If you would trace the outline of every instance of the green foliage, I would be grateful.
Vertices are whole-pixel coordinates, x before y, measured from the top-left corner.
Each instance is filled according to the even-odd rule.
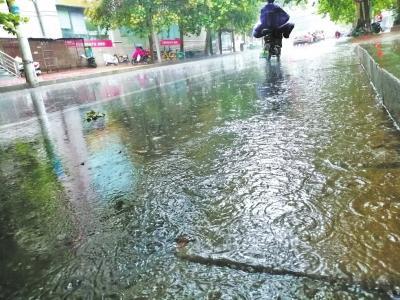
[[[222,29],[235,29],[243,32],[247,31],[255,22],[257,18],[259,4],[259,0],[179,0],[175,1],[165,0],[123,0],[119,1],[111,0],[98,0],[94,7],[88,10],[87,13],[91,20],[98,25],[104,28],[110,28],[125,27],[143,36],[150,34],[153,30],[160,31],[173,24],[177,24],[184,29],[184,33],[200,34],[201,28]]]
[[[231,29],[242,32],[247,32],[254,24],[257,19],[259,11],[259,1],[255,0],[215,0],[211,1],[206,1],[203,7],[203,15],[204,13],[203,25],[208,28],[211,28],[215,30],[224,29]]]
[[[318,0],[318,9],[319,13],[324,14],[328,14],[332,21],[346,23],[352,23],[356,20],[357,16],[356,5],[354,0],[334,0],[336,1],[328,0]],[[399,1],[395,0],[371,0],[372,11],[374,15],[386,9],[392,9],[397,6],[399,8]],[[298,4],[308,2],[305,0],[285,0],[284,3]]]
[[[86,113],[86,117],[85,118],[87,122],[96,121],[97,119],[105,117],[105,114],[103,113],[96,112],[93,110],[90,111]]]
[[[200,34],[204,18],[203,11],[203,2],[196,0],[189,0],[185,1],[173,1],[167,2],[168,10],[171,16],[172,23],[178,24],[184,35],[190,33],[195,34]]]
[[[396,0],[372,0],[371,3],[372,1],[373,12],[375,15],[384,10],[397,8],[396,7]]]
[[[356,15],[356,6],[353,0],[338,0],[334,1],[326,0],[320,0],[318,10],[322,14],[329,14],[331,20],[336,22],[351,23],[355,21]]]
[[[4,30],[13,35],[17,35],[16,28],[23,22],[27,22],[28,20],[29,19],[10,13],[6,13],[0,12],[0,25]],[[0,3],[4,3],[7,1],[1,0],[0,1]]]

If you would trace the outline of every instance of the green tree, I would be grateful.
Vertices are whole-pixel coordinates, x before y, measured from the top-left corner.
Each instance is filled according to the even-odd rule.
[[[147,36],[149,41],[150,49],[150,53],[154,54],[154,32],[158,32],[173,22],[173,16],[168,12],[168,7],[163,0],[123,0],[119,1],[109,0],[102,0],[96,2],[92,8],[87,11],[87,14],[93,23],[107,29],[124,27],[138,34],[143,37]]]
[[[16,28],[23,22],[27,22],[27,18],[22,17],[18,15],[11,13],[6,13],[0,12],[0,25],[4,30],[13,35],[17,34]],[[13,5],[15,1],[7,0],[9,1],[1,0],[0,0],[0,4],[3,3],[7,2],[7,4],[9,8]]]
[[[381,11],[385,9],[392,9],[395,5],[395,0],[363,0],[359,1],[349,0],[338,0],[334,2],[327,0],[321,0],[319,3],[319,11],[322,13],[329,14],[333,21],[339,21],[347,23],[353,23],[356,28],[364,28],[368,30],[370,29],[371,18],[370,14],[371,10],[374,15]]]
[[[231,18],[232,36],[233,38],[233,30],[238,33],[245,35],[251,31],[254,25],[258,18],[259,12],[259,1],[255,0],[249,0],[247,1],[240,1],[236,7],[231,13],[230,20]]]
[[[256,0],[213,0],[211,1],[205,1],[205,4],[203,8],[204,21],[204,25],[207,31],[206,44],[206,53],[212,52],[211,41],[211,36],[213,30],[218,32],[220,51],[222,51],[221,46],[221,34],[224,30],[232,33],[232,39],[236,30],[242,33],[247,32],[251,29],[257,19],[257,16],[260,2]]]
[[[207,34],[206,51],[212,53],[211,40],[212,30],[228,29],[233,30],[237,29],[241,32],[248,31],[256,19],[256,14],[259,4],[259,0],[180,0],[176,1],[164,0],[98,0],[93,7],[87,13],[93,23],[107,29],[113,28],[124,27],[142,36],[149,37],[150,51],[153,52],[153,33],[158,32],[173,24],[179,25],[181,40],[185,34],[199,34],[202,28],[206,28]],[[180,50],[184,50],[183,43]]]
[[[396,7],[396,16],[394,24],[396,25],[400,25],[400,0],[397,0]]]
[[[169,1],[167,2],[169,14],[170,16],[169,20],[172,20],[179,28],[181,44],[180,49],[183,53],[184,49],[184,36],[188,34],[192,34],[199,35],[202,29],[203,23],[202,9],[205,1],[199,0],[181,0],[179,1]]]
[[[371,20],[370,12],[372,12],[374,15],[383,10],[388,9],[392,9],[397,6],[398,10],[400,7],[400,0],[337,0],[333,1],[329,0],[318,0],[318,11],[322,14],[328,14],[333,22],[353,23],[357,27],[369,28]],[[285,0],[285,3],[298,4],[308,2],[304,0]]]

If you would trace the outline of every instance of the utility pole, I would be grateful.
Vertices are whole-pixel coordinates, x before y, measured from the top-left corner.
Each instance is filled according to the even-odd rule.
[[[46,38],[46,34],[45,29],[43,23],[42,16],[39,8],[38,1],[36,0],[32,0],[33,3],[35,8],[36,13],[39,23],[41,30],[43,39],[44,38]]]
[[[24,35],[19,25],[16,29],[19,46],[21,52],[24,70],[26,81],[29,87],[37,87],[39,84],[33,62],[33,58],[28,40]],[[8,6],[9,12],[16,15],[20,15],[20,10],[15,0],[7,0],[7,4]]]

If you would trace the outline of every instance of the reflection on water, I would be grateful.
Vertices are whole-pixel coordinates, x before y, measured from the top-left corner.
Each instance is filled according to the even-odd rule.
[[[381,42],[374,43],[372,44],[368,44],[362,45],[370,54],[380,66],[387,70],[398,78],[400,77],[400,64],[398,63],[400,58],[400,41],[394,40],[395,41],[381,43]]]
[[[298,60],[296,64],[286,62],[267,64],[251,56],[235,56],[107,78],[38,89],[26,95],[18,93],[8,94],[1,100],[0,135],[0,298],[143,299],[243,298],[248,299],[294,298],[299,299],[386,298],[400,287],[400,262],[397,257],[400,243],[399,162],[400,137],[383,110],[377,106],[374,94],[361,68],[354,64],[353,50],[342,47],[309,59]],[[210,256],[244,264],[267,266],[311,275],[300,277],[245,272],[239,269],[192,263],[175,256],[175,237],[186,233],[194,238],[188,249],[188,255]],[[106,117],[90,123],[85,121],[85,112],[92,110],[105,113]],[[338,51],[345,54],[346,65],[334,54]],[[326,278],[343,278],[343,282],[332,284]]]
[[[284,72],[280,62],[267,62],[265,69],[265,80],[258,88],[258,96],[263,102],[263,107],[266,112],[269,110],[275,111],[282,108],[288,104],[288,96],[286,93],[288,89],[287,83],[289,82],[289,78],[285,78]]]

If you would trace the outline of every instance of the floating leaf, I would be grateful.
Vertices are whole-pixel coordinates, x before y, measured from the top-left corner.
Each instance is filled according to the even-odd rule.
[[[95,121],[100,118],[105,117],[105,114],[104,113],[100,113],[93,110],[92,110],[86,113],[86,121],[88,122]]]

